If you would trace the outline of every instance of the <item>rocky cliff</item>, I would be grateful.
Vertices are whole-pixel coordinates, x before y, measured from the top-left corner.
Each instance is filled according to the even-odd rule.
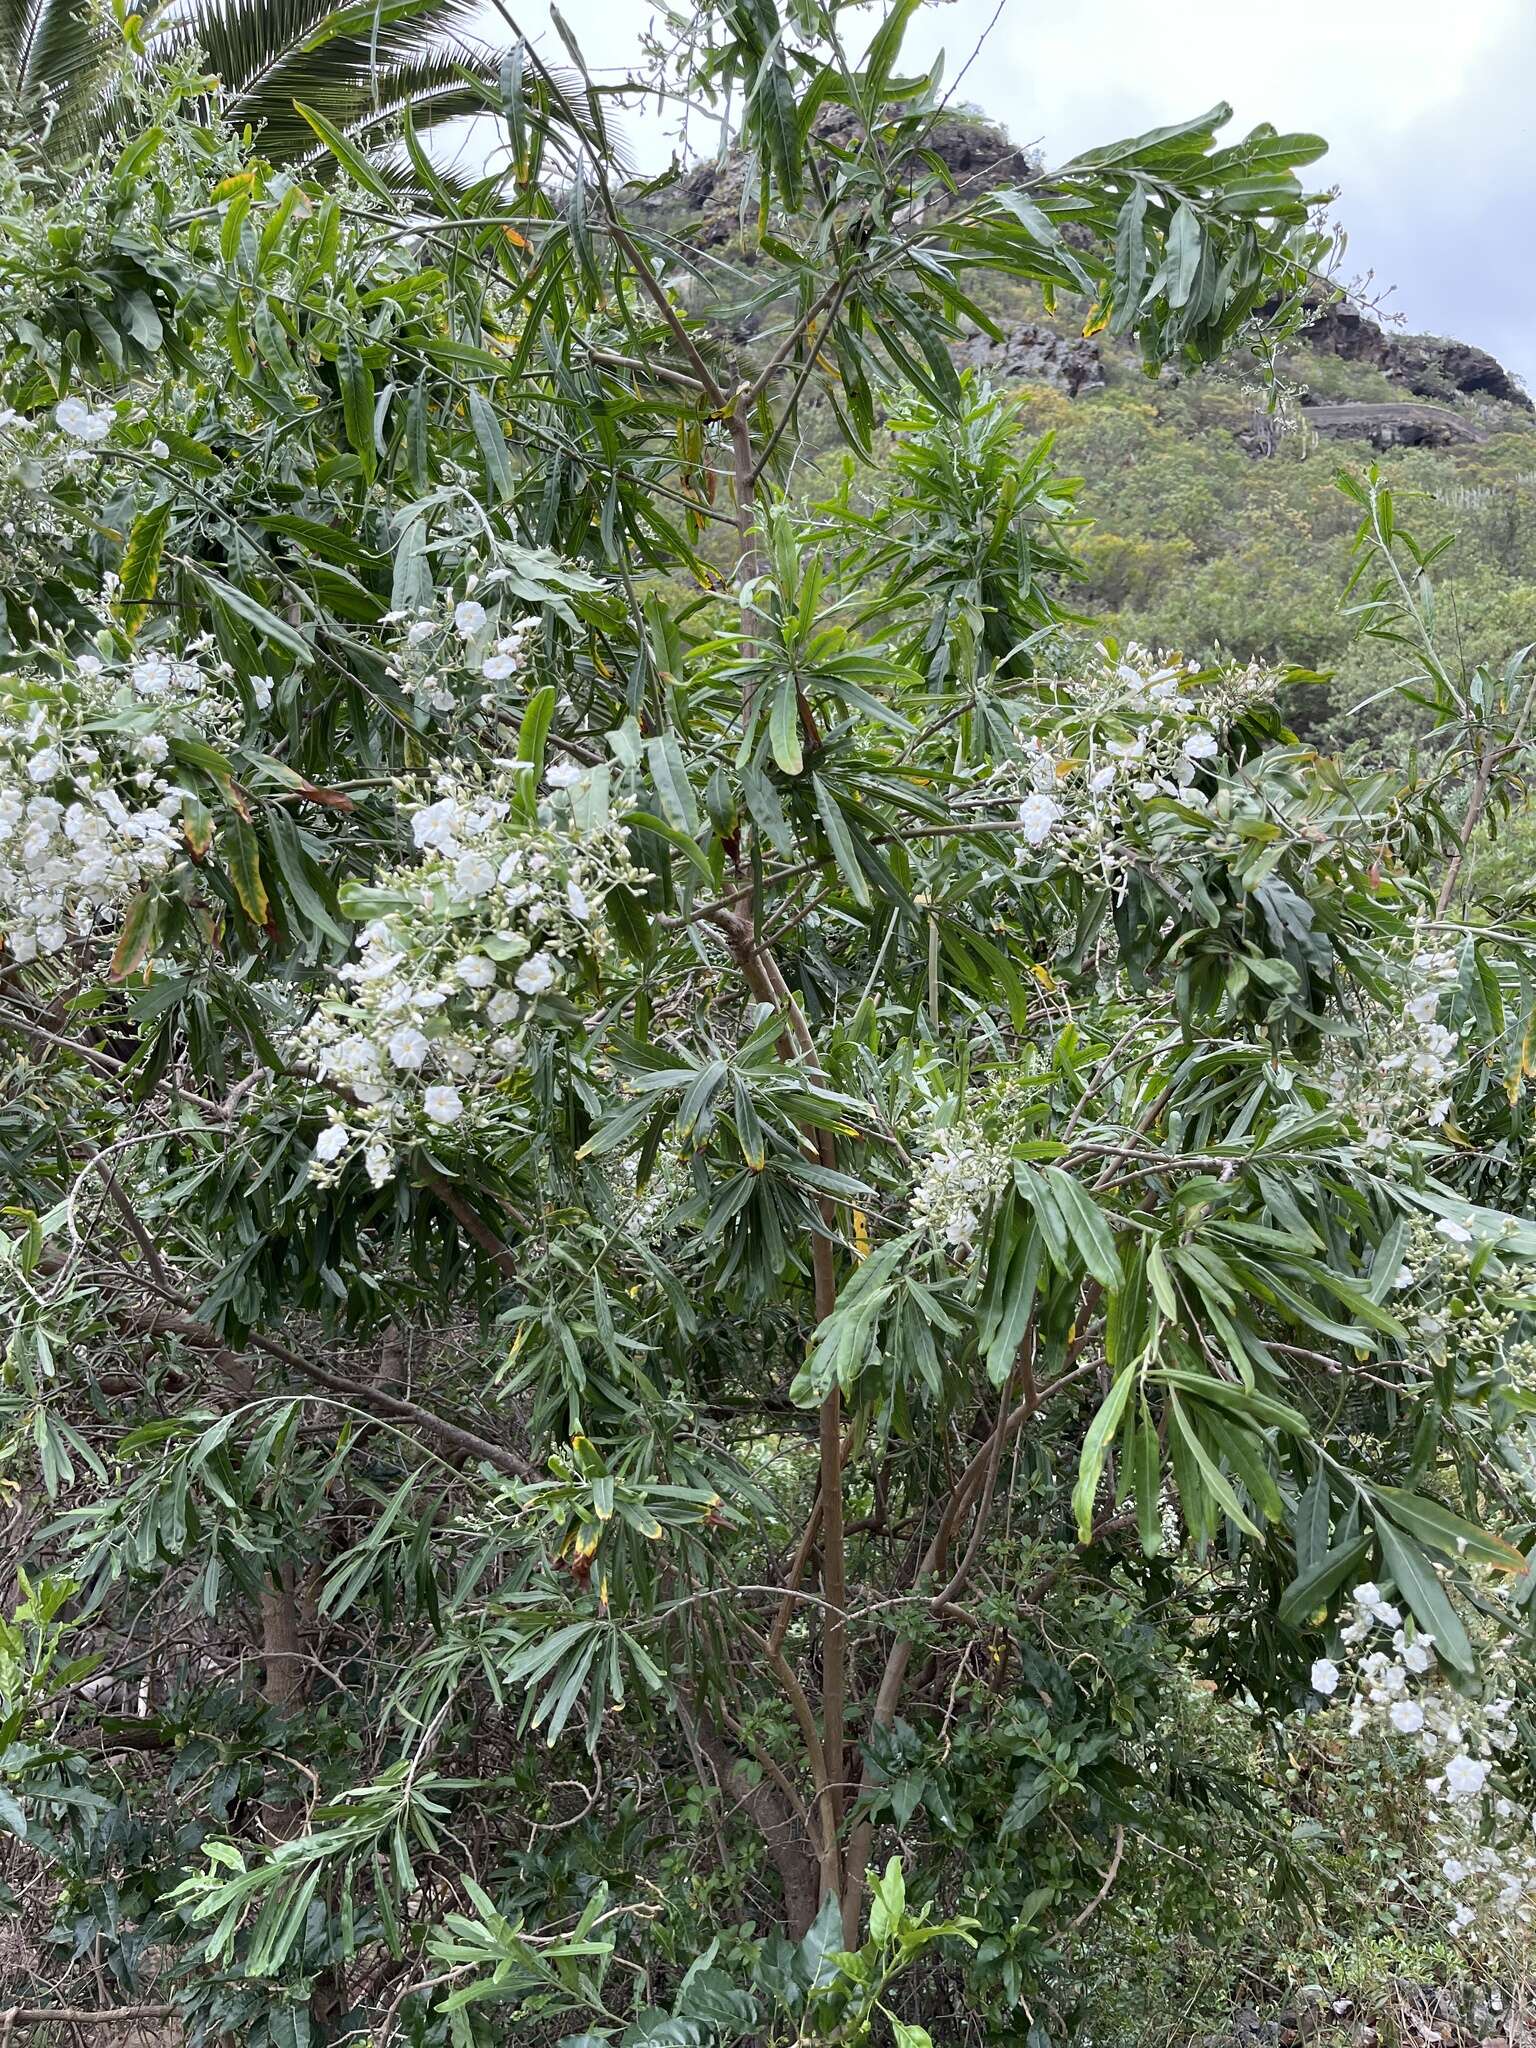
[[[1382,408],[1380,446],[1411,442],[1441,444],[1465,437],[1464,431],[1411,405],[1413,398],[1452,408],[1465,401],[1536,411],[1522,386],[1491,354],[1463,341],[1393,332],[1347,300],[1321,306],[1297,345],[1303,384],[1307,352],[1374,368],[1403,391],[1407,405]],[[735,151],[699,163],[639,201],[636,209],[681,245],[703,250],[737,244],[737,259],[750,265],[753,207],[746,193],[745,160]],[[1066,325],[1032,321],[1010,327],[1000,342],[977,334],[956,351],[964,362],[1000,380],[1047,385],[1075,397],[1104,385],[1106,355],[1098,340],[1086,340]],[[1000,127],[958,111],[939,118],[929,144],[964,195],[1039,175],[1039,158],[1012,143]],[[846,108],[826,108],[818,120],[817,133],[832,147],[845,140],[853,117]],[[1345,422],[1317,420],[1320,431],[1345,432]],[[1362,420],[1350,423],[1357,432],[1369,425]]]

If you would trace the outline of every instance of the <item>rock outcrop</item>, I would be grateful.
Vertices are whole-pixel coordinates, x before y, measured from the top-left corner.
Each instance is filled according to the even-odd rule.
[[[1487,441],[1487,431],[1466,414],[1433,404],[1348,402],[1304,406],[1303,415],[1308,425],[1322,437],[1364,440],[1379,449],[1412,446],[1438,447]]]
[[[1073,396],[1103,388],[1106,382],[1101,351],[1096,341],[1073,337],[1041,324],[1024,324],[1005,334],[999,342],[977,333],[953,351],[959,365],[979,370],[994,381],[1015,381],[1051,387]]]
[[[1407,336],[1391,333],[1347,300],[1322,308],[1302,338],[1304,345],[1316,352],[1371,365],[1415,395],[1435,401],[1461,396],[1496,400],[1530,412],[1536,408],[1517,380],[1489,353],[1464,342],[1421,335]]]

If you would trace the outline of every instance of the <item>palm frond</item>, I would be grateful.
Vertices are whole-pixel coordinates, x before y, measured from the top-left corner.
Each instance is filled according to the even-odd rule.
[[[89,109],[103,94],[119,59],[119,46],[99,22],[76,0],[0,0],[0,107],[16,142],[48,140],[58,148],[78,128],[90,128]]]
[[[485,109],[483,86],[497,72],[497,54],[468,34],[477,14],[474,0],[355,0],[338,8],[331,0],[163,0],[147,31],[154,57],[194,56],[220,83],[219,111],[236,127],[257,130],[261,152],[276,163],[314,159],[315,135],[294,110],[295,99],[315,107],[339,128],[382,141],[408,104],[420,130]],[[123,108],[111,85],[124,51],[81,0],[0,0],[0,121],[9,140],[38,147],[47,139],[53,162],[74,161],[119,127]]]

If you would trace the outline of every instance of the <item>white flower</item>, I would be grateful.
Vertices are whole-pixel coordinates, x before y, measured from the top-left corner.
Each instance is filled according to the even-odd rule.
[[[1438,991],[1430,990],[1422,993],[1409,1000],[1405,1006],[1405,1016],[1410,1020],[1422,1026],[1435,1022],[1438,1008],[1439,996]]]
[[[1463,1861],[1453,1856],[1447,1856],[1442,1863],[1442,1874],[1447,1882],[1453,1885],[1461,1883],[1469,1875],[1468,1867]]]
[[[27,762],[27,775],[34,784],[42,784],[53,780],[60,774],[62,767],[62,757],[57,748],[45,747],[33,755]]]
[[[142,736],[135,744],[135,751],[139,756],[152,764],[157,765],[167,758],[170,750],[169,741],[161,734],[153,733]]]
[[[388,1051],[391,1061],[396,1067],[410,1071],[419,1071],[425,1061],[429,1047],[426,1037],[414,1026],[403,1026],[392,1034],[388,1042]]]
[[[103,674],[104,664],[100,657],[91,653],[83,653],[76,658],[76,668],[81,675],[93,679]]]
[[[61,401],[55,410],[55,421],[61,431],[80,441],[93,444],[102,441],[111,430],[115,417],[110,407],[94,411],[78,398],[71,397]]]
[[[1476,1797],[1482,1792],[1490,1767],[1487,1762],[1474,1759],[1463,1752],[1451,1758],[1445,1770],[1445,1783],[1451,1798],[1459,1800],[1469,1800]]]
[[[454,832],[461,822],[458,805],[450,798],[444,798],[435,803],[423,807],[414,814],[412,821],[413,840],[418,848],[452,854],[458,851],[458,842]]]
[[[483,895],[495,886],[497,875],[496,867],[486,856],[476,853],[467,853],[460,856],[455,865],[455,889],[464,896],[473,898]]]
[[[1441,1217],[1435,1225],[1436,1231],[1449,1242],[1458,1245],[1473,1242],[1473,1232],[1451,1217]]]
[[[514,673],[515,665],[511,657],[500,652],[487,657],[482,666],[482,675],[486,680],[494,682],[505,680]]]
[[[1207,730],[1197,729],[1189,734],[1184,740],[1182,750],[1185,756],[1192,761],[1213,758],[1218,752],[1218,742],[1215,734]]]
[[[483,628],[487,619],[485,607],[476,600],[466,598],[456,605],[453,616],[455,626],[460,635],[467,640],[471,638]]]
[[[467,1078],[473,1074],[477,1057],[474,1049],[462,1039],[446,1038],[437,1042],[436,1051],[441,1064],[456,1078]]]
[[[170,455],[169,445],[162,439],[157,437],[150,442],[150,452],[153,457],[159,460],[164,460]]]
[[[516,987],[525,995],[536,997],[553,987],[557,976],[556,967],[547,954],[540,952],[531,956],[521,964],[514,977]]]
[[[591,914],[591,908],[586,894],[572,878],[566,885],[566,903],[571,915],[583,923],[589,921]]]
[[[962,1207],[953,1213],[945,1226],[944,1235],[948,1242],[957,1246],[970,1247],[980,1227],[979,1219],[973,1209]]]
[[[1146,746],[1145,734],[1139,734],[1134,740],[1128,741],[1111,740],[1106,743],[1107,752],[1118,759],[1137,759],[1144,755]]]
[[[570,788],[583,781],[587,771],[582,767],[573,763],[557,762],[547,768],[544,779],[546,786],[551,789],[557,790]]]
[[[487,1014],[491,1023],[499,1026],[512,1022],[518,1015],[521,1007],[516,996],[511,991],[500,990],[491,999],[487,1006]]]
[[[1352,1599],[1356,1605],[1368,1611],[1372,1611],[1380,1605],[1382,1598],[1379,1587],[1373,1582],[1363,1582],[1354,1589]]]
[[[1406,1670],[1416,1675],[1422,1675],[1428,1671],[1433,1660],[1433,1638],[1424,1636],[1405,1646],[1401,1654]]]
[[[407,631],[406,638],[408,645],[418,645],[432,638],[438,630],[435,621],[428,619],[420,619],[411,624]]]
[[[1028,843],[1037,847],[1043,844],[1053,831],[1061,815],[1061,807],[1052,797],[1036,792],[1025,798],[1018,808],[1018,819]]]
[[[495,963],[483,955],[476,954],[463,957],[457,961],[454,971],[457,978],[467,989],[481,990],[492,987],[496,977]]]
[[[392,1176],[394,1169],[394,1157],[392,1149],[385,1140],[376,1137],[367,1145],[364,1156],[365,1169],[370,1183],[376,1188],[383,1186]]]
[[[1390,1709],[1389,1718],[1394,1729],[1401,1734],[1417,1734],[1424,1726],[1424,1711],[1417,1701],[1400,1699],[1395,1701]]]
[[[333,1162],[345,1150],[351,1135],[345,1123],[331,1123],[316,1139],[314,1149],[315,1157],[325,1163]]]
[[[1098,768],[1089,778],[1088,787],[1091,793],[1097,795],[1103,793],[1115,783],[1118,771],[1115,762],[1109,762]]]
[[[251,688],[253,700],[258,710],[267,710],[272,703],[274,686],[273,680],[268,674],[251,678]]]
[[[427,1089],[423,1098],[423,1108],[427,1117],[435,1123],[443,1125],[451,1124],[462,1114],[463,1104],[458,1090],[450,1085],[437,1085]]]
[[[1339,1686],[1341,1674],[1336,1664],[1327,1658],[1320,1658],[1313,1663],[1310,1676],[1312,1690],[1325,1697],[1331,1697]]]
[[[1395,1290],[1402,1291],[1412,1286],[1415,1280],[1415,1276],[1411,1268],[1405,1264],[1399,1268],[1393,1280],[1392,1285]]]

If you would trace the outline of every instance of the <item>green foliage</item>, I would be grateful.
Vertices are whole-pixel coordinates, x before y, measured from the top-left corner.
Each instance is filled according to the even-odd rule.
[[[177,71],[141,75],[118,133],[53,182],[6,163],[0,351],[10,552],[0,716],[5,1352],[0,1473],[27,1577],[0,1641],[7,2002],[171,2003],[190,2030],[284,2048],[326,2039],[660,2043],[938,2041],[957,2002],[991,2038],[1066,2038],[1077,1935],[1127,1896],[1161,1928],[1224,1926],[1210,1839],[1243,1840],[1299,1912],[1307,1870],[1264,1762],[1373,1571],[1471,1701],[1496,1616],[1524,1619],[1530,1588],[1527,1104],[1536,985],[1529,928],[1460,903],[1456,818],[1498,814],[1523,755],[1527,670],[1443,658],[1429,566],[1381,476],[1351,482],[1361,624],[1413,660],[1433,745],[1368,775],[1316,754],[1283,723],[1293,669],[1159,660],[1076,629],[1061,594],[1084,523],[1025,415],[954,365],[980,281],[1078,294],[1155,369],[1278,344],[1322,254],[1298,175],[1322,145],[1265,128],[1223,146],[1224,108],[987,194],[956,194],[929,147],[941,88],[901,74],[902,4],[851,62],[845,7],[704,9],[678,45],[689,91],[740,96],[748,151],[740,244],[686,273],[624,189],[606,90],[516,47],[481,96],[506,133],[494,170],[452,190],[402,120],[414,191],[402,196],[375,123],[312,91],[292,111],[324,160],[235,133]],[[804,422],[833,416],[846,460],[792,491]],[[1147,1844],[1198,1872],[1153,1908]],[[313,31],[321,52],[363,33],[351,10]]]

